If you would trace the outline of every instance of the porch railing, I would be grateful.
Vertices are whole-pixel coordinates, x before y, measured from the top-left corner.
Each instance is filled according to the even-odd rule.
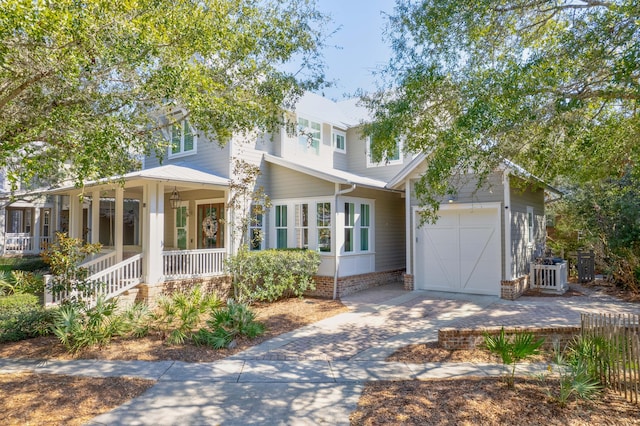
[[[218,276],[224,274],[224,265],[227,254],[225,249],[203,249],[199,250],[185,250],[163,251],[163,273],[166,279],[175,279],[205,276]]]
[[[46,298],[45,302],[47,305],[58,304],[63,301],[75,297],[79,297],[87,303],[88,307],[94,307],[98,298],[103,295],[106,300],[112,298],[136,286],[142,282],[142,254],[138,254],[92,275],[87,278],[91,288],[81,294],[76,291],[63,291],[54,293],[50,291],[46,291]]]
[[[567,263],[563,262],[552,265],[549,265],[533,263],[530,264],[530,287],[533,289],[539,289],[549,291],[553,291],[561,293],[566,289],[568,281],[568,276]]]
[[[34,247],[34,241],[37,239],[28,233],[6,233],[4,250],[8,253],[23,253],[36,252],[38,253],[45,250],[47,246],[51,243],[51,237],[47,236],[40,236],[39,239],[38,245]]]
[[[6,233],[5,240],[5,252],[16,252],[14,253],[30,252],[32,249],[32,236],[28,233]]]
[[[116,264],[116,251],[109,251],[104,253],[101,253],[82,262],[80,266],[85,268],[89,270],[89,274],[92,275],[100,272]]]

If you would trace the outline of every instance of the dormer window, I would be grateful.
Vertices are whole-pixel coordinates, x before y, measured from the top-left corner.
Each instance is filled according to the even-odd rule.
[[[402,144],[401,139],[396,139],[395,143],[396,142],[394,150],[391,153],[386,151],[383,153],[381,161],[376,162],[372,159],[373,155],[371,147],[372,145],[372,141],[371,137],[367,137],[367,151],[366,155],[367,167],[375,167],[389,165],[402,164]]]
[[[321,138],[321,124],[302,117],[298,117],[298,140],[300,145],[305,148],[305,151],[309,152],[313,152],[317,155],[319,155],[319,150]]]
[[[171,143],[169,149],[169,158],[173,158],[196,153],[197,145],[197,136],[194,131],[188,120],[181,120],[173,125],[171,129]]]
[[[333,129],[332,133],[332,137],[333,147],[336,152],[346,153],[346,133],[342,131],[335,129]]]

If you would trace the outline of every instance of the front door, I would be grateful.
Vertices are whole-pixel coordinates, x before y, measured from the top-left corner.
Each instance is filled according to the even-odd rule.
[[[198,242],[198,248],[202,249],[211,248],[224,248],[224,227],[222,222],[220,221],[224,219],[224,203],[214,203],[210,204],[202,204],[197,206],[197,212],[198,222],[200,226]]]

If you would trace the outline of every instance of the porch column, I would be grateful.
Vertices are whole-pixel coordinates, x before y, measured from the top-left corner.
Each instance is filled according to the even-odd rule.
[[[224,236],[224,241],[223,243],[227,253],[230,256],[236,253],[235,244],[236,238],[231,234],[234,232],[233,227],[231,224],[235,223],[235,211],[231,207],[230,199],[231,197],[231,192],[226,188],[224,192],[225,194],[226,220],[224,224],[225,229]],[[196,235],[198,235],[198,228],[196,228]],[[197,227],[200,224],[196,224]]]
[[[142,214],[145,220],[142,220],[143,228],[143,236],[142,247],[143,257],[142,262],[143,272],[143,280],[148,286],[152,286],[163,281],[163,261],[162,254],[164,243],[164,183],[151,182],[145,185],[143,192],[143,205]]]
[[[116,256],[116,262],[118,263],[123,260],[123,217],[124,205],[123,207],[124,199],[124,190],[119,184],[115,189],[115,216],[114,220],[115,232],[114,231],[115,236],[114,240]]]
[[[70,194],[69,197],[69,237],[74,238],[82,238],[82,206],[79,198],[79,194]]]
[[[41,246],[40,242],[41,228],[41,207],[34,207],[33,226],[33,235],[31,251],[36,254],[40,252]]]
[[[100,219],[100,190],[95,190],[90,194],[92,195],[91,214],[91,233],[90,240],[92,244],[98,243],[100,241],[99,237]]]

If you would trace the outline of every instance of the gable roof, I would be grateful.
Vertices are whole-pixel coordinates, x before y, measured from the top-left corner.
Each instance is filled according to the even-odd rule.
[[[264,154],[265,161],[302,173],[327,181],[340,184],[355,184],[359,186],[392,191],[396,190],[385,187],[387,182],[361,176],[341,170],[331,169],[324,169],[322,170],[314,168],[308,165],[304,165],[283,159],[283,158],[268,154]]]
[[[399,189],[404,183],[407,178],[422,167],[424,167],[424,163],[426,160],[426,156],[424,153],[420,153],[386,184],[389,189]],[[563,194],[562,191],[550,185],[541,179],[530,173],[520,166],[506,159],[501,162],[502,166],[513,174],[527,180],[532,180],[540,184],[547,190],[559,194]]]

